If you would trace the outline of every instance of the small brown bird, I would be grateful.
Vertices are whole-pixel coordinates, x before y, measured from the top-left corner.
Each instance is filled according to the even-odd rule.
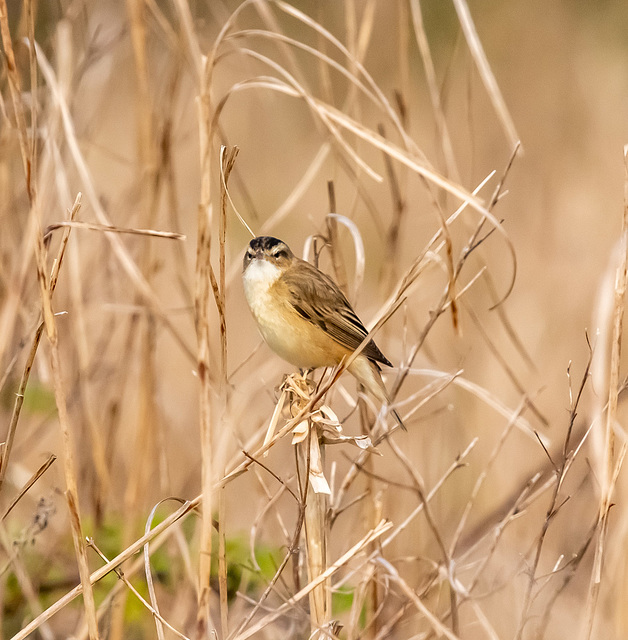
[[[283,241],[269,236],[260,236],[251,240],[243,259],[243,283],[246,298],[263,338],[274,352],[293,365],[305,369],[337,365],[361,344],[368,332],[337,285],[325,274],[309,263],[296,257]],[[389,398],[381,377],[379,364],[393,366],[371,339],[347,369],[373,396],[383,403],[389,404]],[[390,409],[401,428],[406,429],[396,410]]]

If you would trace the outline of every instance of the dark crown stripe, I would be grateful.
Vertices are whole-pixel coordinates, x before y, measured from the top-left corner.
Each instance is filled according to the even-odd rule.
[[[269,251],[276,246],[284,243],[280,240],[274,237],[268,236],[261,236],[253,239],[250,243],[251,248],[255,249],[261,249],[265,251]]]

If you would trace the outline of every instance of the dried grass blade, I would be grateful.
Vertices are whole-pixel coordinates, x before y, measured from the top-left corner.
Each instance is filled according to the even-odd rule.
[[[459,636],[454,633],[444,625],[423,603],[420,598],[399,574],[394,566],[382,557],[378,557],[376,561],[385,568],[390,579],[400,587],[404,594],[413,604],[416,608],[426,618],[436,634],[444,636],[451,640],[460,640]]]
[[[29,199],[33,198],[32,187],[32,178],[26,121],[22,101],[22,93],[19,72],[17,68],[10,30],[6,0],[0,0],[0,33],[2,40],[7,71],[8,82],[12,100],[23,167]]]
[[[188,640],[190,639],[175,628],[143,597],[132,584],[120,569],[116,568],[114,570],[118,577],[146,608],[160,624],[169,628],[176,636],[184,640]],[[108,559],[97,546],[91,537],[88,541],[89,546],[107,563]],[[163,637],[163,633],[158,637]]]
[[[35,332],[28,357],[22,375],[17,393],[5,443],[2,452],[2,456],[0,460],[0,491],[1,491],[5,477],[19,418],[24,400],[24,396],[34,361],[44,328],[43,321]],[[58,252],[51,271],[50,279],[48,284],[49,296],[53,295],[69,237],[70,229],[66,229],[63,235]],[[81,194],[79,193],[70,212],[70,221],[75,218],[81,206]]]
[[[1,518],[2,522],[8,516],[11,511],[34,484],[56,460],[58,458],[52,453],[48,458],[31,477],[11,503],[7,508]]]
[[[93,585],[139,551],[146,543],[165,531],[181,518],[188,514],[202,502],[200,494],[194,500],[186,502],[176,511],[159,524],[147,534],[141,537],[106,564],[92,573],[89,577],[90,583]],[[83,592],[82,585],[79,584],[64,596],[60,598],[11,638],[11,640],[24,640],[46,621],[65,607]]]
[[[379,524],[366,534],[363,538],[331,565],[317,578],[309,583],[274,611],[265,616],[253,626],[234,637],[233,640],[245,640],[263,629],[272,622],[286,613],[320,584],[326,580],[358,554],[362,551],[372,542],[377,539],[392,527],[392,523],[384,520],[382,520]]]
[[[198,569],[199,581],[198,604],[195,633],[197,638],[206,638],[212,626],[210,608],[210,585],[212,546],[212,525],[214,461],[214,444],[213,421],[215,417],[214,394],[214,383],[211,368],[211,326],[208,304],[211,289],[220,314],[220,294],[211,261],[212,208],[211,203],[212,138],[213,132],[211,113],[209,76],[205,67],[201,80],[198,101],[198,116],[200,151],[201,191],[197,217],[197,245],[195,275],[195,318],[198,348],[197,367],[200,385],[199,396],[199,424],[201,455],[201,477],[203,505]],[[204,65],[208,65],[208,60],[203,60]]]
[[[441,94],[436,77],[435,69],[424,25],[420,0],[410,0],[410,6],[415,36],[422,59],[430,98],[438,132],[448,173],[458,183],[460,179],[452,143],[441,100]]]
[[[180,233],[147,229],[127,228],[109,225],[85,222],[81,221],[63,221],[61,222],[52,224],[47,227],[44,233],[44,238],[46,238],[55,230],[69,227],[96,231],[117,233],[122,234],[130,234],[178,240],[185,240],[186,236]]]
[[[53,378],[54,391],[59,423],[61,430],[64,455],[64,473],[66,485],[66,496],[70,517],[72,535],[81,583],[83,587],[83,601],[88,625],[90,640],[97,640],[99,636],[94,596],[89,579],[90,575],[85,542],[82,529],[77,480],[77,469],[75,461],[75,444],[67,407],[67,393],[63,379],[56,321],[52,309],[52,292],[50,288],[50,282],[46,276],[46,254],[41,233],[37,233],[36,250],[38,279],[40,286],[44,324],[50,345],[50,361]],[[67,246],[63,242],[62,251]]]
[[[0,526],[0,547],[4,552],[7,562],[1,567],[0,570],[4,576],[11,565],[13,572],[21,591],[29,606],[32,615],[37,616],[41,614],[42,610],[36,589],[22,560],[20,552],[20,547],[15,545],[10,539],[4,526]],[[55,640],[57,637],[53,632],[50,626],[44,623],[39,630],[42,640]],[[6,598],[2,601],[6,602]]]
[[[0,491],[2,490],[8,466],[8,462],[11,454],[18,422],[24,400],[25,393],[37,350],[43,333],[44,325],[42,321],[39,325],[35,333],[31,347],[21,378],[19,387],[17,392],[5,442],[2,451],[2,457],[0,461]]]
[[[52,68],[41,48],[36,45],[37,59],[44,78],[60,113],[69,150],[85,189],[85,193],[100,223],[107,226],[112,226],[110,221],[103,207],[77,140],[74,125],[67,102]],[[191,359],[195,359],[194,353],[185,340],[180,332],[173,324],[169,317],[162,311],[159,299],[130,254],[117,235],[113,233],[106,233],[105,235],[111,246],[114,254],[127,274],[130,280],[150,305],[154,313],[169,330],[185,354]]]
[[[326,215],[327,217],[337,221],[345,226],[349,231],[353,240],[356,261],[353,288],[353,292],[351,299],[355,301],[358,293],[361,289],[362,283],[364,279],[365,265],[365,252],[364,245],[361,234],[355,222],[343,215],[333,212]]]
[[[338,146],[344,152],[372,179],[377,182],[381,182],[382,178],[355,150],[342,136],[332,121],[328,116],[326,104],[314,98],[303,85],[272,59],[255,51],[244,48],[238,51],[266,64],[285,78],[287,82],[282,82],[275,78],[270,79],[265,78],[267,87],[290,96],[303,99],[312,112],[318,117]],[[259,82],[254,84],[249,80],[232,86],[217,106],[214,117],[216,122],[226,102],[230,95],[243,88],[260,87],[265,85]]]
[[[602,569],[608,525],[608,519],[617,477],[623,463],[626,451],[626,443],[622,445],[619,455],[615,452],[615,423],[617,416],[617,407],[620,388],[620,365],[626,290],[628,283],[628,145],[624,145],[624,205],[620,243],[621,250],[615,276],[612,318],[613,328],[610,350],[610,357],[608,381],[608,399],[604,429],[604,448],[600,481],[601,485],[598,521],[598,533],[587,605],[587,617],[585,622],[587,639],[591,637],[602,577]]]
[[[350,63],[365,80],[373,94],[378,98],[379,104],[394,124],[397,131],[407,147],[416,150],[416,145],[405,130],[396,112],[392,107],[379,86],[361,63],[359,57],[354,56],[345,46],[326,29],[321,25],[303,12],[287,3],[280,0],[276,0],[276,4],[279,9],[297,19],[314,30],[343,54],[348,59]],[[362,35],[364,39],[362,43],[364,45],[369,30],[366,28]],[[368,23],[368,13],[367,15],[367,25]]]
[[[454,5],[466,40],[479,72],[511,147],[517,145],[520,140],[515,127],[496,80],[488,62],[470,13],[466,0],[453,0]]]
[[[218,491],[218,539],[219,543],[218,556],[218,571],[220,612],[221,624],[221,634],[223,638],[227,637],[229,632],[228,619],[228,575],[226,529],[226,500],[225,489],[223,488]]]
[[[221,146],[220,155],[220,169],[221,187],[220,191],[221,207],[221,214],[219,220],[219,280],[218,295],[216,299],[216,303],[219,315],[220,327],[221,355],[221,382],[223,390],[227,387],[227,342],[226,319],[226,248],[227,202],[231,200],[228,189],[228,181],[240,149],[236,145],[229,150],[225,146]]]
[[[143,546],[144,569],[147,586],[151,603],[151,608],[155,613],[155,621],[158,640],[164,640],[164,636],[163,623],[159,612],[159,608],[156,596],[150,562],[150,558],[149,541]],[[147,535],[151,530],[155,514],[157,509],[163,501],[159,501],[151,510],[145,524],[144,534]],[[116,573],[120,574],[117,568]]]

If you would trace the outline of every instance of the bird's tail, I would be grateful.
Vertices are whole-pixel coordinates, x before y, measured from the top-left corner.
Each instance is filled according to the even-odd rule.
[[[359,356],[348,368],[349,372],[374,396],[381,402],[389,407],[389,410],[393,415],[400,428],[407,432],[407,429],[398,413],[394,408],[390,407],[390,398],[383,382],[379,368],[376,363],[372,362],[363,356]]]

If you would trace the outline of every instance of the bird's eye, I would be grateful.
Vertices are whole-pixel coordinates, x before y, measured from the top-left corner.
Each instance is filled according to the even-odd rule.
[[[278,259],[284,259],[290,257],[287,249],[284,245],[280,244],[276,244],[275,246],[271,248],[269,252],[273,258]]]

